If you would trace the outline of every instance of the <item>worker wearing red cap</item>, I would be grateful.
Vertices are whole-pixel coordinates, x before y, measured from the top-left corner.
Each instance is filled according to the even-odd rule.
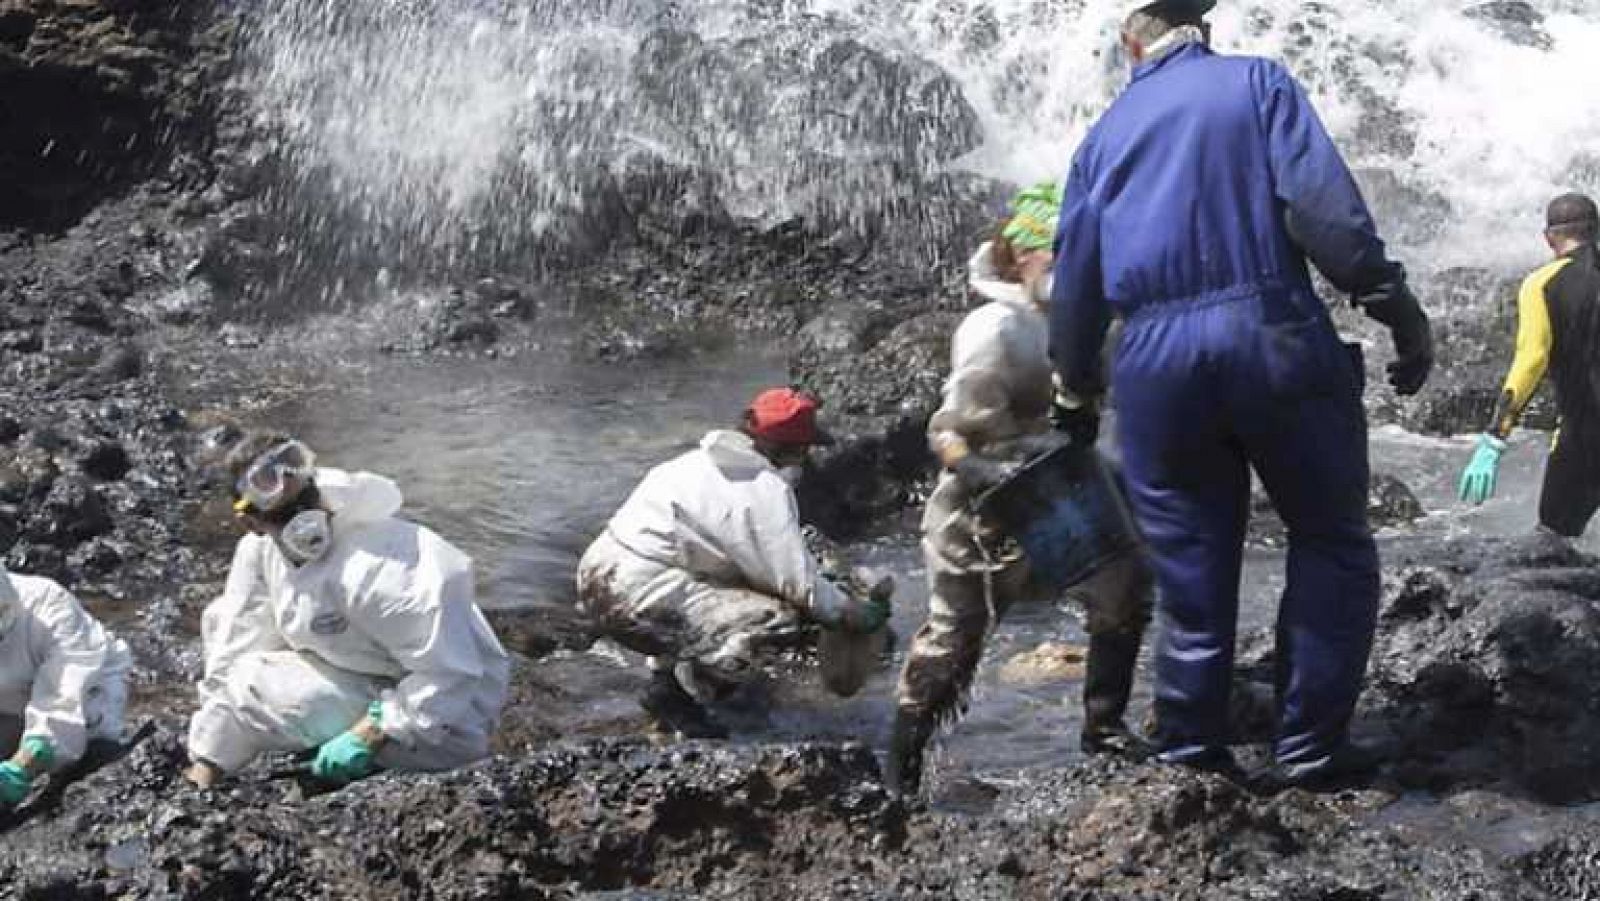
[[[727,694],[758,671],[765,652],[792,641],[808,621],[829,629],[871,632],[882,627],[888,616],[887,599],[854,598],[823,577],[804,541],[792,486],[814,446],[832,441],[817,423],[818,402],[812,396],[786,388],[762,391],[747,408],[737,429],[709,431],[697,448],[651,470],[583,555],[577,574],[579,602],[609,638],[648,657],[654,674],[641,704],[659,728],[693,738],[724,737],[726,732],[704,705]]]

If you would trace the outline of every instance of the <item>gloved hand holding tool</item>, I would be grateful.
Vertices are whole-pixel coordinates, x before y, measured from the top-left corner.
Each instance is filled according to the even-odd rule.
[[[46,739],[38,736],[28,736],[23,739],[17,753],[9,760],[0,764],[0,808],[11,808],[21,804],[27,797],[36,776],[48,769],[55,757],[53,745]]]
[[[879,579],[866,588],[872,576],[858,570],[839,591],[843,599],[839,613],[832,623],[826,623],[818,640],[819,668],[823,683],[833,693],[842,697],[852,697],[881,665],[888,636],[887,624],[891,613],[891,599],[896,584],[890,576]]]
[[[381,728],[382,703],[374,701],[369,706],[366,716],[348,730],[321,746],[312,765],[312,773],[318,780],[337,785],[343,785],[369,776],[378,770],[375,757],[385,738]]]
[[[943,467],[955,474],[970,494],[977,495],[1005,481],[1012,473],[1007,467],[973,453],[964,437],[952,432],[942,432],[935,438],[935,451]]]
[[[816,621],[825,630],[864,635],[874,633],[883,628],[889,620],[892,612],[891,600],[895,585],[892,577],[885,577],[874,584],[870,590],[863,592],[843,583],[835,582],[835,602],[815,611]]]
[[[1505,441],[1493,435],[1486,433],[1480,436],[1474,455],[1462,475],[1459,487],[1459,499],[1475,504],[1482,504],[1494,495],[1496,489],[1499,465],[1507,445]]]
[[[891,601],[895,588],[895,583],[893,577],[885,576],[874,584],[868,591],[865,600],[853,605],[848,620],[847,629],[864,634],[877,632],[887,624],[893,611]]]
[[[1074,444],[1082,446],[1094,446],[1098,439],[1101,423],[1100,402],[1098,398],[1081,398],[1061,386],[1059,375],[1054,375],[1053,380],[1055,389],[1052,399],[1050,416],[1052,424],[1056,429],[1070,436]]]

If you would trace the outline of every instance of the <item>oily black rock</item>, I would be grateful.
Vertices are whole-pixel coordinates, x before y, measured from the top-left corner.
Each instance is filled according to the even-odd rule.
[[[53,787],[1,824],[0,873],[12,897],[136,897],[337,898],[405,895],[424,898],[741,897],[770,892],[793,898],[1005,898],[1228,899],[1232,898],[1565,899],[1585,875],[1554,875],[1563,861],[1592,859],[1580,821],[1523,855],[1501,858],[1458,841],[1388,826],[1381,813],[1395,798],[1379,790],[1320,797],[1297,791],[1261,798],[1219,778],[1161,766],[1095,761],[1068,768],[1025,771],[996,791],[992,814],[976,818],[903,805],[884,792],[873,755],[860,745],[739,746],[690,742],[660,749],[635,741],[564,742],[441,775],[383,774],[334,793],[320,793],[252,771],[226,787],[202,792],[176,779],[182,757],[180,735],[164,724],[127,756],[61,789]]]
[[[1506,783],[1536,798],[1554,803],[1586,802],[1600,798],[1600,780],[1590,762],[1600,743],[1600,693],[1586,676],[1600,660],[1600,562],[1574,550],[1563,540],[1546,533],[1514,541],[1448,541],[1390,558],[1395,573],[1389,580],[1366,704],[1372,718],[1385,725],[1406,763],[1403,776],[1428,787]]]

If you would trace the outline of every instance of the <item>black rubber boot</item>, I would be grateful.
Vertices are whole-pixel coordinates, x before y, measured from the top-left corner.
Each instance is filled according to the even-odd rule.
[[[1138,632],[1104,634],[1090,637],[1084,680],[1084,723],[1080,747],[1087,755],[1112,754],[1142,760],[1150,755],[1150,747],[1127,727],[1124,720],[1135,676],[1136,663],[1142,636]]]
[[[713,717],[707,709],[687,693],[671,670],[653,671],[651,683],[640,702],[641,707],[648,713],[662,731],[677,733],[688,739],[724,739],[728,737],[728,730]]]
[[[932,718],[897,707],[888,750],[884,783],[892,795],[898,798],[914,798],[920,791],[923,772],[925,748],[933,732]]]
[[[1386,754],[1378,748],[1346,741],[1327,756],[1308,763],[1296,764],[1275,764],[1255,779],[1256,788],[1263,793],[1274,793],[1291,788],[1300,788],[1314,792],[1336,791],[1366,783],[1386,762]]]

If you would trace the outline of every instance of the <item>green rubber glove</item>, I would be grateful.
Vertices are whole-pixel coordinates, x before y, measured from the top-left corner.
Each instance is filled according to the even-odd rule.
[[[880,629],[889,621],[892,611],[890,598],[872,596],[858,606],[856,615],[850,625],[853,631],[866,634],[874,633]]]
[[[862,630],[868,633],[876,632],[887,624],[892,614],[892,599],[897,585],[891,576],[885,576],[875,582],[869,590]]]
[[[317,779],[331,784],[342,785],[367,777],[376,771],[375,751],[371,745],[353,731],[347,731],[321,745],[312,767],[312,774]],[[378,724],[382,706],[375,702],[369,708],[367,716],[374,724]]]
[[[0,807],[12,807],[22,802],[27,796],[37,773],[46,772],[55,762],[55,750],[49,739],[34,734],[23,738],[17,753],[12,760],[0,764]]]
[[[1499,464],[1506,447],[1506,442],[1490,434],[1480,436],[1475,452],[1460,481],[1459,496],[1461,500],[1475,504],[1482,504],[1495,494]]]
[[[835,623],[824,625],[828,628],[864,635],[875,633],[886,625],[892,614],[892,598],[895,588],[893,577],[883,577],[865,591],[866,597],[861,598],[862,590],[858,587],[845,589],[846,602],[842,609],[842,614]],[[858,573],[857,578],[864,582],[863,574]]]
[[[0,762],[0,807],[9,808],[17,805],[27,798],[33,781],[32,777],[23,767],[12,761]]]

